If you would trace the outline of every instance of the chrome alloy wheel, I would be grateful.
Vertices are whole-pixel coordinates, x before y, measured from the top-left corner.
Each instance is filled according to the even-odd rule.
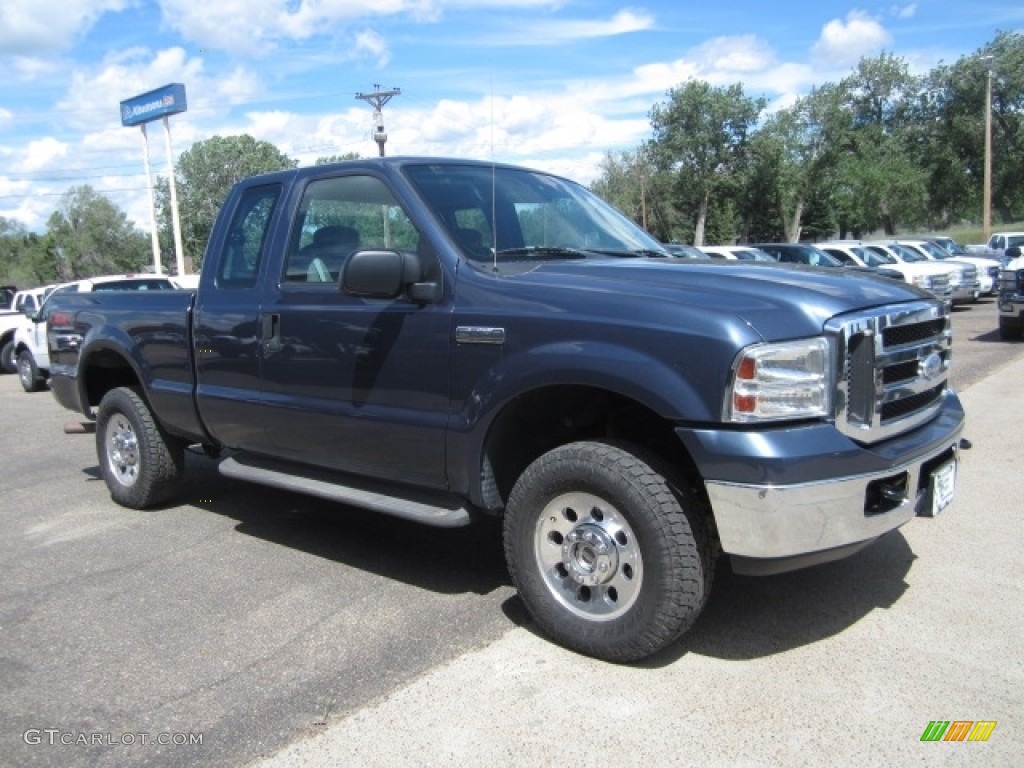
[[[35,384],[35,373],[32,361],[24,354],[17,358],[16,364],[21,383],[24,389],[31,390]]]
[[[106,460],[113,476],[118,483],[126,487],[130,487],[134,485],[138,477],[139,471],[139,452],[138,439],[130,421],[123,413],[115,413],[107,423],[104,436],[104,443],[106,447]]]
[[[617,618],[629,610],[640,594],[643,576],[642,559],[638,542],[631,527],[619,511],[599,497],[585,493],[568,493],[552,499],[539,518],[535,534],[534,549],[537,563],[547,587],[555,598],[573,613],[588,620],[605,621]]]

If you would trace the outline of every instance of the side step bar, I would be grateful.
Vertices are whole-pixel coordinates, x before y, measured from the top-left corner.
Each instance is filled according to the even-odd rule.
[[[315,496],[438,527],[456,527],[468,525],[471,521],[470,511],[455,497],[443,493],[417,492],[403,496],[395,496],[392,492],[401,487],[386,483],[361,480],[358,486],[345,484],[349,477],[323,470],[244,454],[229,456],[219,464],[219,470],[224,476]]]

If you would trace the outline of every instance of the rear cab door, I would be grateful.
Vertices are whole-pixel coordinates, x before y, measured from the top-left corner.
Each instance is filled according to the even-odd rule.
[[[237,188],[229,197],[216,223],[207,248],[194,310],[192,342],[196,373],[196,397],[199,414],[208,431],[222,444],[230,448],[266,453],[273,451],[265,425],[265,406],[262,396],[260,315],[268,275],[273,273],[274,242],[288,227],[282,226],[280,213],[288,178],[282,175],[277,178],[271,176]]]

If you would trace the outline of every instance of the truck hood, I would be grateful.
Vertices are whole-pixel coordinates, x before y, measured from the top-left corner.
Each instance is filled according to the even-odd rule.
[[[893,279],[840,268],[828,269],[798,265],[735,261],[709,262],[655,259],[616,259],[548,262],[514,279],[533,284],[558,286],[560,290],[573,289],[613,293],[614,298],[601,301],[612,301],[634,316],[658,310],[649,307],[652,303],[673,305],[685,314],[734,315],[767,341],[820,334],[827,320],[837,315],[879,306],[933,298],[930,294]]]

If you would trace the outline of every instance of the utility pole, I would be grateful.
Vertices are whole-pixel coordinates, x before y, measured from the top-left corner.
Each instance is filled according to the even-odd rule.
[[[388,135],[384,129],[382,108],[391,98],[401,93],[400,88],[394,88],[388,91],[380,91],[380,84],[374,84],[375,92],[370,94],[356,93],[356,98],[365,101],[374,107],[374,125],[373,138],[378,144],[380,157],[385,157],[385,144]]]
[[[993,74],[992,67],[993,55],[981,57],[988,64],[987,74],[985,110],[984,176],[983,205],[983,238],[987,243],[991,235],[992,154],[992,84]]]

